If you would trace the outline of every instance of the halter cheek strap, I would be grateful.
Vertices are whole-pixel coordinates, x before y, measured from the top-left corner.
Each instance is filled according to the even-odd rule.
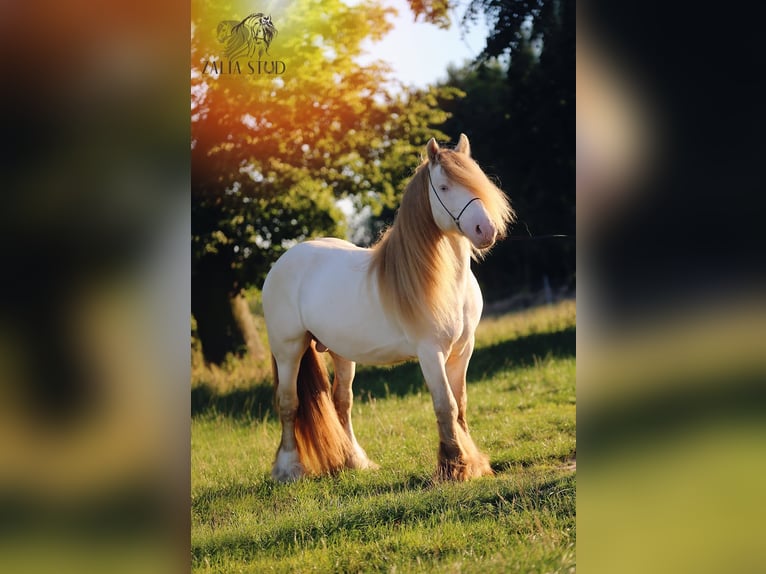
[[[432,182],[430,174],[430,170],[427,165],[426,167],[429,183],[437,199],[446,212],[447,212],[456,225],[457,229],[462,233],[462,230],[459,219],[471,203],[475,201],[480,201],[480,197],[475,197],[468,201],[456,217],[452,213],[446,206],[441,199],[439,195]]]

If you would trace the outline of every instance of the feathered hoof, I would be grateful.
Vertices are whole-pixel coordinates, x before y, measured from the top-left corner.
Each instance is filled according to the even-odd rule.
[[[278,453],[271,472],[271,476],[273,480],[284,483],[296,481],[306,475],[306,473],[299,459],[296,451],[289,452],[280,450]]]
[[[377,470],[381,467],[376,463],[368,458],[365,452],[361,447],[357,447],[349,456],[346,462],[346,467],[350,469],[363,470]]]
[[[380,470],[380,465],[369,459],[365,459],[365,460],[357,464],[357,466],[351,467],[360,470]]]
[[[465,481],[476,477],[495,475],[490,465],[488,456],[478,452],[469,455],[463,452],[459,452],[449,455],[443,445],[440,445],[439,457],[435,477],[436,480]]]

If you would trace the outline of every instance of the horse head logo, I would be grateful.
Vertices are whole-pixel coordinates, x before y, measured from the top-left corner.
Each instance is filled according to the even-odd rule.
[[[271,15],[265,15],[261,13],[252,13],[240,21],[230,20],[220,22],[217,28],[217,40],[225,45],[225,55],[230,60],[246,57],[251,58],[257,54],[259,58],[263,53],[267,53],[271,43],[278,32],[272,21]]]

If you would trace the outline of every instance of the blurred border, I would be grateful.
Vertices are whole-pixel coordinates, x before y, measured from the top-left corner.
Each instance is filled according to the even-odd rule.
[[[0,93],[3,145],[2,166],[0,351],[0,530],[0,571],[96,572],[189,570],[189,235],[188,4],[139,2],[3,3],[0,7],[0,40],[10,79]],[[675,7],[666,3],[578,3],[578,390],[580,469],[578,492],[579,563],[588,572],[757,571],[764,439],[764,298],[761,165],[764,127],[759,18],[739,4],[728,5],[725,14],[695,6]]]
[[[0,211],[0,294],[0,572],[150,572],[187,571],[189,566],[189,239],[189,3],[183,2],[112,1],[108,3],[76,0],[69,2],[0,3],[0,46],[8,67],[0,99],[4,147],[0,157],[3,207]]]
[[[584,2],[578,4],[577,104],[578,292],[578,437],[580,472],[578,483],[578,562],[585,572],[706,572],[759,570],[759,516],[766,501],[760,483],[764,439],[766,307],[761,224],[764,91],[758,70],[758,17],[738,3],[725,9],[731,20],[701,6],[635,2]]]

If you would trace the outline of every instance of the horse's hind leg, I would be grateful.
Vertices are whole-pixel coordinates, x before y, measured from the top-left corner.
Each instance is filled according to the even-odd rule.
[[[282,427],[282,435],[280,445],[273,465],[271,474],[273,479],[282,482],[286,482],[296,480],[305,474],[305,470],[301,464],[297,448],[295,432],[295,422],[298,406],[297,379],[301,358],[308,345],[308,339],[281,345],[279,351],[273,358],[275,365],[275,375],[277,379],[276,393],[278,410]]]
[[[333,391],[333,400],[338,417],[353,446],[352,452],[346,462],[347,468],[364,469],[376,469],[380,467],[368,458],[365,452],[358,443],[354,433],[351,418],[351,413],[353,402],[352,384],[355,373],[355,363],[344,358],[330,351],[334,366]]]

